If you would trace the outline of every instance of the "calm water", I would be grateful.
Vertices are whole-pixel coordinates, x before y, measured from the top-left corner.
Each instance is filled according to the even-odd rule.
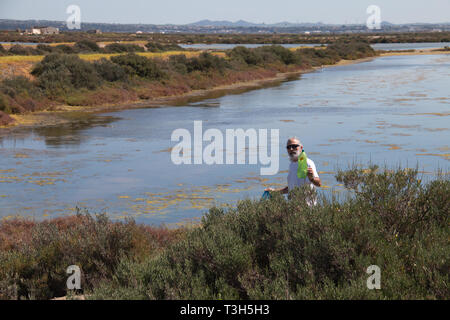
[[[373,44],[372,47],[376,50],[409,50],[413,49],[415,50],[435,48],[442,48],[446,46],[450,46],[450,42],[431,42],[429,43],[385,43]],[[183,48],[198,49],[207,50],[205,49],[225,50],[232,49],[237,46],[244,46],[248,48],[252,48],[271,45],[272,44],[189,44],[181,45]],[[304,47],[314,47],[321,46],[321,44],[280,44],[287,48],[291,48],[303,46]]]
[[[373,44],[372,47],[376,50],[408,50],[412,49],[417,50],[423,49],[438,48],[443,48],[446,46],[450,46],[450,42],[430,42],[426,43],[383,43]],[[237,46],[244,46],[248,48],[254,48],[262,46],[269,46],[272,44],[180,44],[181,47],[188,49],[196,49],[205,50],[209,49],[220,50],[227,50],[232,49]],[[305,47],[315,47],[322,46],[322,44],[280,44],[286,48]],[[47,44],[45,43],[38,43],[16,42],[0,42],[0,44],[23,45],[28,45]]]
[[[63,126],[17,131],[13,134],[0,134],[0,216],[54,217],[73,214],[76,206],[89,208],[94,212],[107,212],[113,219],[133,216],[137,221],[152,224],[175,224],[197,219],[213,204],[233,203],[246,197],[259,198],[266,186],[278,187],[285,185],[288,162],[284,147],[287,137],[295,135],[301,139],[310,158],[314,160],[324,185],[321,192],[338,194],[343,191],[333,178],[337,168],[345,168],[352,163],[367,165],[369,161],[380,165],[418,167],[425,178],[432,177],[438,168],[449,170],[450,55],[430,55],[426,56],[398,56],[378,58],[372,61],[353,65],[326,68],[321,71],[302,75],[299,79],[266,88],[168,107],[135,109],[81,118]],[[170,150],[177,142],[171,142],[171,133],[178,128],[184,128],[193,133],[193,120],[203,120],[203,129],[216,128],[223,132],[228,128],[280,129],[280,172],[273,176],[260,176],[260,165],[173,165]]]

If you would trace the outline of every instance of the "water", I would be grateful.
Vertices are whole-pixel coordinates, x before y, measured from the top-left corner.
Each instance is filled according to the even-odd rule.
[[[247,48],[254,48],[264,46],[270,46],[273,44],[222,44],[218,43],[220,44],[180,44],[180,46],[186,49],[191,49],[206,50],[210,49],[219,50],[229,50],[234,48],[235,47],[239,46],[243,46]],[[322,46],[322,44],[279,44],[282,46],[287,48],[304,47],[315,47]]]
[[[260,198],[265,187],[283,187],[286,183],[288,160],[285,149],[285,142],[289,136],[299,136],[310,158],[314,160],[324,187],[320,191],[329,195],[342,193],[342,187],[335,182],[334,174],[338,168],[346,168],[351,162],[365,166],[370,162],[391,167],[418,167],[425,179],[433,176],[438,168],[448,170],[449,157],[450,55],[386,56],[363,63],[329,68],[302,75],[298,80],[283,82],[276,86],[167,107],[138,109],[81,117],[69,124],[39,129],[24,129],[10,134],[0,133],[0,217],[23,216],[39,219],[74,214],[76,206],[96,212],[107,212],[113,220],[133,216],[138,222],[173,225],[199,219],[211,205],[233,204],[244,197]],[[203,120],[203,129],[216,128],[224,133],[227,128],[280,129],[280,172],[273,176],[260,176],[260,165],[173,165],[169,149],[177,143],[171,141],[171,133],[178,128],[184,128],[193,133],[193,120]]]
[[[427,43],[379,43],[370,45],[376,50],[391,50],[395,51],[400,50],[415,50],[435,48],[443,48],[446,46],[450,46],[450,42],[429,42]],[[269,46],[272,44],[180,44],[180,46],[186,49],[211,50],[227,50],[232,49],[237,46],[243,46],[249,48],[254,48],[262,46]],[[304,47],[318,47],[324,44],[279,44],[282,46],[287,48]],[[0,42],[0,44],[21,45],[30,45],[47,44],[45,43],[38,43],[16,42]]]
[[[439,48],[443,48],[446,46],[450,46],[450,42],[430,42],[428,43],[382,43],[372,44],[371,46],[376,50],[391,50],[395,51],[400,50],[419,50],[424,49]]]
[[[380,43],[370,45],[376,50],[395,50],[393,51],[402,50],[415,50],[435,48],[443,48],[446,46],[450,46],[450,42],[431,42],[429,43]],[[181,47],[188,49],[199,49],[204,50],[208,49],[223,50],[227,50],[232,49],[237,46],[243,46],[248,48],[252,48],[271,45],[272,44],[188,44],[182,44]],[[321,44],[280,44],[286,48],[305,47],[315,47],[323,45]]]

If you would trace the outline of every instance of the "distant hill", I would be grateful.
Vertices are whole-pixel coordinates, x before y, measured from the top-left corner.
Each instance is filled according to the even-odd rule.
[[[81,23],[81,31],[99,29],[104,32],[125,32],[134,33],[138,31],[153,33],[301,33],[310,31],[317,32],[350,33],[366,32],[370,31],[365,24],[328,24],[320,22],[312,23],[302,23],[282,22],[270,24],[260,23],[254,23],[242,20],[234,22],[225,20],[221,21],[215,21],[206,19],[196,22],[182,25],[168,24],[164,25],[148,24],[122,24],[100,23]],[[450,23],[438,23],[434,24],[426,23],[415,23],[398,25],[383,21],[381,24],[381,29],[375,31],[382,32],[428,31],[450,31]],[[0,30],[22,30],[29,29],[35,26],[50,26],[59,28],[62,31],[68,31],[65,21],[33,20],[24,20],[0,19]]]
[[[259,24],[257,24],[241,20],[235,22],[227,21],[214,21],[206,19],[200,21],[188,24],[185,25],[188,26],[194,26],[215,27],[243,27],[258,26],[262,26]]]

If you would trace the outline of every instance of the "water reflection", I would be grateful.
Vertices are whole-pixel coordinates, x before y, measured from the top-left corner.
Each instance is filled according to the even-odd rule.
[[[91,137],[84,134],[83,131],[94,127],[107,127],[113,122],[121,119],[120,117],[99,115],[87,113],[78,112],[76,113],[69,113],[64,116],[65,118],[70,120],[69,122],[57,125],[34,127],[36,128],[12,128],[4,130],[0,130],[0,145],[5,148],[4,141],[8,141],[13,146],[23,143],[25,140],[30,139],[38,140],[43,139],[46,145],[54,148],[76,146],[80,144]]]
[[[102,116],[85,114],[82,119],[77,120],[61,125],[56,126],[40,127],[33,129],[32,133],[44,138],[47,146],[56,147],[64,147],[78,145],[90,137],[84,134],[83,131],[94,127],[108,127],[111,123],[120,119],[119,117],[107,116]]]

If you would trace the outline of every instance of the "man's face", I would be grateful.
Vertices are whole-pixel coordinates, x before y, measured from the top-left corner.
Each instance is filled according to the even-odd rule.
[[[291,161],[298,161],[298,156],[299,156],[302,149],[302,146],[301,146],[299,141],[297,140],[289,140],[287,144],[287,150]]]

